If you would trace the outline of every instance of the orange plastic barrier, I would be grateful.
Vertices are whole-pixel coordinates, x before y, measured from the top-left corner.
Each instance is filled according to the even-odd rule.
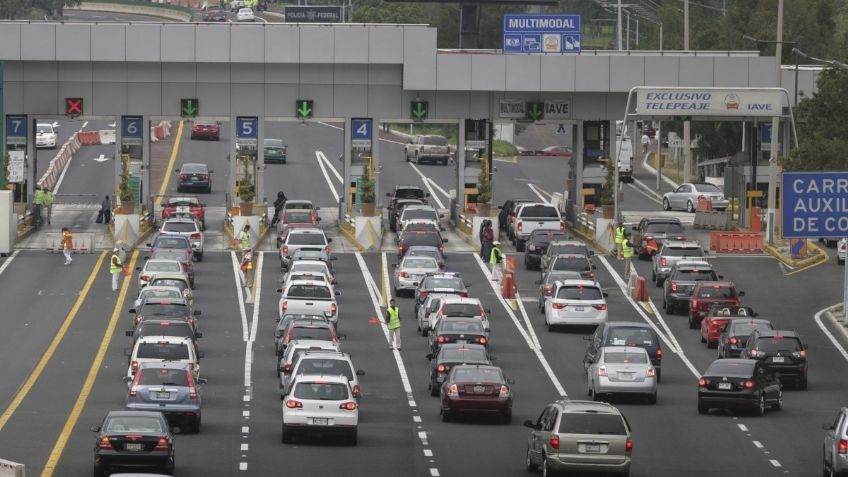
[[[633,289],[632,294],[632,298],[637,301],[641,301],[643,302],[648,300],[647,282],[645,277],[639,276],[637,279],[636,285]]]
[[[513,256],[506,256],[505,259],[503,266],[504,266],[504,273],[514,273],[516,266],[516,258]]]
[[[515,282],[515,277],[514,272],[510,271],[504,273],[501,280],[502,288],[501,292],[503,298],[511,299],[515,298],[516,287]]]
[[[762,213],[762,208],[758,207],[752,207],[750,215],[751,219],[750,231],[756,233],[760,233],[762,230],[762,219],[761,221]]]
[[[702,211],[712,211],[713,209],[712,204],[712,200],[709,198],[703,197],[699,197],[698,200],[697,210]]]
[[[710,237],[710,249],[722,253],[762,253],[764,244],[763,236],[756,233],[748,232],[722,232],[712,231]]]
[[[100,139],[100,135],[99,131],[82,131],[78,133],[78,140],[81,145],[98,145],[101,143]]]

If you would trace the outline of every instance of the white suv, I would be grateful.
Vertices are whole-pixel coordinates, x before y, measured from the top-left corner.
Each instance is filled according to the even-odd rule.
[[[430,330],[434,329],[439,320],[443,317],[473,318],[480,319],[487,334],[490,332],[490,325],[488,317],[489,310],[484,308],[479,298],[462,297],[455,295],[451,295],[441,299],[436,312],[429,315],[430,326]]]
[[[329,255],[331,252],[329,244],[333,239],[326,237],[325,233],[319,228],[297,228],[289,230],[284,239],[280,249],[281,265],[286,269],[290,264],[293,256],[297,250],[302,250],[323,251]]]
[[[560,325],[597,325],[607,321],[607,306],[605,298],[607,295],[598,283],[592,280],[572,280],[555,281],[553,292],[545,304],[545,324],[549,331]]]
[[[357,445],[358,406],[347,378],[339,375],[303,375],[293,384],[291,392],[284,397],[282,407],[283,414],[282,423],[282,443],[291,443],[293,433],[299,432],[303,433],[320,432],[345,435],[351,445]]]
[[[281,393],[284,397],[295,383],[306,376],[319,375],[342,375],[348,379],[354,398],[358,401],[361,396],[361,387],[358,377],[366,374],[361,370],[356,370],[349,355],[341,352],[308,349],[297,352],[292,358],[290,373],[281,373]]]
[[[57,146],[57,135],[52,124],[44,123],[38,123],[36,126],[36,136],[35,141],[37,149],[45,148],[50,149],[55,149]]]
[[[308,280],[291,280],[286,283],[285,288],[281,289],[282,296],[279,301],[279,315],[281,319],[284,314],[296,314],[323,315],[328,317],[329,321],[335,325],[338,320],[338,305],[335,297],[341,293],[334,289],[331,284],[322,281]]]
[[[170,336],[144,336],[137,339],[130,355],[130,365],[127,371],[127,377],[132,379],[142,363],[149,362],[175,362],[188,364],[195,380],[199,378],[199,357],[195,352],[194,346],[190,338]]]

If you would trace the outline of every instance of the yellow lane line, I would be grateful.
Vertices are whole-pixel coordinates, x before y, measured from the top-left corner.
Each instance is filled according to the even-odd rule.
[[[2,430],[40,377],[49,361],[64,338],[69,328],[75,319],[79,310],[84,302],[96,277],[98,272],[102,265],[106,256],[106,252],[102,252],[100,256],[83,287],[75,303],[71,309],[43,355],[23,385],[14,397],[12,401],[0,417],[0,430]]]
[[[797,269],[793,271],[784,274],[785,276],[789,276],[802,272],[806,271],[821,265],[828,262],[830,257],[826,255],[828,258],[824,259],[825,260],[820,260],[816,263],[807,266],[803,268]]]
[[[121,314],[129,287],[132,281],[132,276],[125,276],[110,320],[83,386],[63,428],[52,450],[42,473],[42,477],[48,477],[52,476],[73,430],[91,392],[102,364],[104,357],[112,338]],[[133,253],[129,266],[129,270],[134,270],[140,252],[136,249]]]
[[[169,161],[161,187],[156,198],[156,206],[160,206],[164,195],[166,192],[170,182],[170,178],[172,177],[174,167],[179,151],[184,128],[184,121],[180,120],[176,136],[174,145],[172,149]]]

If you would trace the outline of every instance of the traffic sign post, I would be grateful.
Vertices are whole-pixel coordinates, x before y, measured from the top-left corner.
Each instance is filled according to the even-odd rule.
[[[579,53],[581,49],[581,15],[553,14],[506,14],[503,20],[503,53]]]
[[[138,146],[142,145],[143,131],[143,118],[140,116],[121,116],[121,146]]]
[[[428,108],[428,101],[418,100],[413,100],[410,107],[412,119],[417,122],[421,122],[427,119],[429,111]]]
[[[184,98],[180,100],[181,108],[181,117],[185,117],[192,118],[198,116],[199,106],[199,101],[195,98]]]
[[[351,144],[352,148],[361,151],[371,151],[372,147],[373,126],[373,122],[371,118],[351,118]]]
[[[236,118],[236,135],[239,145],[257,145],[258,133],[258,117],[246,117],[240,116]]]
[[[307,120],[313,117],[314,110],[313,106],[314,104],[313,100],[309,99],[297,99],[296,102],[296,115],[297,119],[302,120]]]

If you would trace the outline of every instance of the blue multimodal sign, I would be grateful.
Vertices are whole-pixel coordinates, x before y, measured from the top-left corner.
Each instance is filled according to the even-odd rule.
[[[831,238],[848,237],[848,172],[785,172],[782,177],[781,194],[782,235],[786,238]]]
[[[351,132],[352,146],[355,148],[370,148],[372,145],[373,123],[371,118],[353,118],[351,121]]]
[[[28,134],[28,121],[26,115],[7,115],[5,128],[6,134],[6,144],[12,145],[17,144],[26,145]]]
[[[236,117],[236,133],[237,139],[257,139],[258,135],[258,117]]]
[[[503,53],[579,53],[581,49],[581,15],[553,14],[508,14],[504,16],[503,33]]]

